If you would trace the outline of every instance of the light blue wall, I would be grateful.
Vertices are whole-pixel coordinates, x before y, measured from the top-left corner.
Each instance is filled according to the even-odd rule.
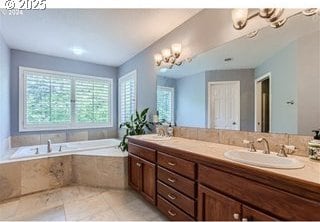
[[[201,127],[203,128],[206,127],[206,95],[205,76],[205,72],[199,73],[194,75],[185,77],[183,78],[177,79],[176,83],[177,87],[176,94],[176,108],[177,106],[176,113],[176,122],[178,126]]]
[[[258,78],[270,72],[271,74],[271,132],[285,132],[295,134],[298,132],[298,125],[297,98],[297,69],[296,65],[297,59],[297,49],[295,43],[292,43],[274,55],[269,59],[255,69],[255,78]],[[296,101],[294,105],[288,105],[286,102],[292,100]]]
[[[55,71],[75,73],[78,74],[91,75],[95,76],[113,78],[113,117],[114,127],[116,130],[117,122],[117,75],[118,71],[116,67],[112,67],[85,62],[68,59],[57,57],[33,53],[17,50],[11,50],[11,71],[10,69],[11,77],[10,79],[11,99],[10,105],[11,109],[11,136],[19,135],[19,102],[19,66],[31,67],[32,68],[46,69]]]
[[[207,94],[208,90],[208,82],[223,81],[240,81],[240,130],[249,131],[254,131],[254,69],[235,69],[233,70],[215,70],[206,72],[206,85],[205,83],[206,91],[206,98],[209,96]],[[207,117],[208,105],[208,99],[206,99],[206,117]],[[206,118],[206,123],[208,121]]]
[[[0,33],[0,157],[5,152],[8,147],[8,138],[10,135],[10,51],[5,42],[3,38]]]

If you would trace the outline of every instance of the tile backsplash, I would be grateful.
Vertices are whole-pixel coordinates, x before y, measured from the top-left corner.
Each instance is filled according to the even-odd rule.
[[[244,139],[251,141],[256,141],[257,139],[262,137],[267,139],[270,146],[270,150],[274,152],[278,152],[280,148],[279,144],[293,145],[297,148],[294,155],[303,156],[308,156],[308,142],[313,138],[310,136],[306,136],[286,134],[276,133],[268,133],[248,132],[244,131],[224,130],[209,129],[205,128],[185,127],[174,127],[174,136],[190,139],[200,140],[202,141],[218,143],[243,147],[247,147],[247,145],[242,143]],[[263,145],[256,142],[254,146],[258,149],[263,149]]]
[[[11,138],[11,147],[13,148],[23,146],[28,146],[35,145],[46,144],[49,139],[54,143],[72,142],[76,141],[93,140],[111,138],[118,138],[118,130],[115,128],[102,128],[100,129],[93,129],[73,130],[69,130],[49,132],[40,132],[30,133],[13,136]]]

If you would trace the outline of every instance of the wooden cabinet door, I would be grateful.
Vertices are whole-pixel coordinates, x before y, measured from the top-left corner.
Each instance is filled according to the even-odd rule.
[[[150,202],[154,204],[156,203],[156,168],[155,164],[152,163],[142,159],[140,159],[141,167],[141,184],[140,191],[141,193],[144,197],[146,199]]]
[[[238,202],[213,190],[199,184],[198,195],[198,221],[232,221],[241,219],[241,204]]]
[[[279,220],[271,216],[254,209],[249,207],[245,205],[242,205],[242,220],[245,221],[274,221]]]
[[[140,190],[141,172],[141,163],[139,162],[139,158],[135,156],[129,154],[128,159],[128,172],[129,176],[128,181],[129,185],[135,190],[138,191]]]

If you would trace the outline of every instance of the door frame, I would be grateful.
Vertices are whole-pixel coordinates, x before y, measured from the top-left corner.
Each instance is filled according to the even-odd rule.
[[[208,97],[207,110],[208,110],[207,117],[208,121],[207,122],[207,128],[210,128],[211,117],[210,116],[211,110],[210,105],[211,97],[210,90],[213,85],[225,84],[236,83],[236,84],[239,89],[239,97],[237,98],[239,102],[238,112],[239,120],[239,132],[241,129],[241,110],[241,95],[240,80],[237,80],[233,81],[212,81],[208,82],[208,86],[207,93]]]
[[[254,122],[254,130],[256,133],[257,127],[256,128],[257,114],[257,84],[258,82],[263,80],[269,78],[269,133],[271,133],[272,125],[272,108],[272,84],[271,77],[272,79],[271,72],[269,72],[255,79],[254,86]]]

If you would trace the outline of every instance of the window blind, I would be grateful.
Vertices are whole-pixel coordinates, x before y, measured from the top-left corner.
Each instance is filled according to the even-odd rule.
[[[75,80],[75,104],[76,122],[81,123],[110,123],[111,121],[110,117],[111,107],[111,86],[110,82],[106,81],[87,80],[83,79]]]
[[[34,124],[32,125],[41,124],[63,124],[71,122],[71,79],[63,78],[59,76],[42,74],[40,73],[27,72],[25,80],[26,90],[25,94],[26,100],[26,105],[25,109],[26,117],[26,124]]]
[[[135,71],[133,72],[128,74],[124,76],[119,79],[119,122],[122,123],[130,120],[131,115],[135,112],[136,108],[136,73]]]
[[[159,121],[162,122],[164,121],[165,122],[173,123],[174,119],[174,88],[168,87],[158,86],[157,89],[157,109],[159,117]]]

